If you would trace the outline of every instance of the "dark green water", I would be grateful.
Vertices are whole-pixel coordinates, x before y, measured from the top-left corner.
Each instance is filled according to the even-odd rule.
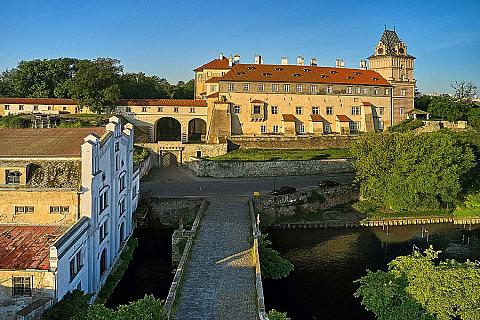
[[[374,319],[373,314],[365,311],[353,294],[358,286],[352,282],[364,275],[366,269],[375,270],[381,269],[386,270],[387,263],[399,255],[411,254],[414,245],[423,250],[431,245],[437,250],[442,250],[441,259],[449,258],[464,261],[468,258],[472,260],[480,260],[480,230],[477,226],[471,229],[451,224],[425,225],[428,233],[422,231],[422,226],[389,227],[388,233],[380,228],[364,228],[273,230],[267,231],[274,247],[294,264],[295,270],[285,279],[263,281],[265,299],[267,310],[274,309],[286,312],[294,320],[310,319],[334,320]]]

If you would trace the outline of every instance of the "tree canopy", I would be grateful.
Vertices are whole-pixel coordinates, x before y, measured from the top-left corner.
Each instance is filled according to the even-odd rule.
[[[365,200],[371,200],[387,206],[393,211],[426,210],[448,208],[461,200],[463,188],[463,183],[466,179],[467,173],[474,165],[474,155],[471,148],[464,143],[455,135],[449,132],[419,133],[367,133],[361,136],[351,147],[351,153],[355,159],[356,178],[359,183],[362,196]]]
[[[69,58],[59,58],[51,59],[23,61],[19,62],[16,68],[4,71],[0,76],[0,97],[58,98],[73,98],[78,100],[81,105],[89,106],[94,112],[103,112],[105,107],[113,107],[117,99],[163,98],[194,99],[194,80],[186,82],[180,81],[176,84],[171,84],[165,79],[154,75],[149,77],[144,73],[124,73],[122,64],[119,60],[108,58],[99,58],[92,60]]]
[[[273,243],[267,239],[267,235],[262,235],[259,239],[259,253],[261,270],[263,278],[279,279],[288,276],[289,274],[294,268],[293,264],[289,261],[281,257],[279,252],[271,247]]]
[[[431,247],[423,253],[415,252],[411,255],[398,257],[388,264],[388,271],[378,271],[374,272],[367,270],[367,274],[355,282],[361,284],[354,296],[362,299],[361,303],[367,311],[372,311],[379,320],[447,320],[455,318],[465,320],[480,319],[480,288],[478,284],[480,280],[480,264],[468,261],[461,263],[454,260],[448,260],[437,263],[433,261],[438,258],[440,251],[434,251]]]

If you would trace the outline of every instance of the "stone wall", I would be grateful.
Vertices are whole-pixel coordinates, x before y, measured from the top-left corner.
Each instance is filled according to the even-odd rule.
[[[416,132],[430,132],[437,131],[441,129],[446,128],[454,130],[465,130],[467,127],[467,121],[455,121],[453,122],[447,121],[429,120],[427,121],[423,121],[423,126],[417,129],[416,128]]]
[[[175,158],[175,162],[180,163],[187,163],[195,159],[200,151],[200,157],[215,157],[227,153],[227,143],[214,144],[198,143],[183,143],[179,141],[164,141],[156,143],[142,143],[137,145],[147,148],[152,153],[156,156],[153,159],[154,163],[160,164],[161,162],[158,157],[161,149],[163,157],[167,156]]]
[[[187,198],[169,199],[151,197],[147,197],[144,202],[149,203],[150,207],[147,227],[155,227],[168,226],[177,228],[182,224],[186,226],[191,225],[202,202],[202,199]]]
[[[189,168],[195,172],[199,176],[206,176],[218,178],[252,177],[271,176],[284,176],[307,175],[342,173],[353,172],[354,170],[351,160],[344,159],[296,161],[211,161],[202,159],[198,159],[189,163]]]
[[[336,135],[314,136],[304,135],[302,136],[256,135],[254,136],[233,136],[228,139],[230,143],[229,148],[232,149],[240,147],[246,149],[317,149],[321,150],[326,149],[331,149],[346,148],[350,147],[351,142],[358,138],[355,136]]]

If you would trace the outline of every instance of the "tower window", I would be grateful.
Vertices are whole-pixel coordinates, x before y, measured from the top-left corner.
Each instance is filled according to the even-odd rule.
[[[402,96],[406,96],[406,89],[401,89],[401,94]]]

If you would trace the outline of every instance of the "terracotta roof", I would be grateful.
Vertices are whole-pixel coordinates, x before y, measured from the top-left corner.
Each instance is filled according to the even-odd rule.
[[[31,129],[0,129],[0,157],[18,157],[22,158],[35,157],[79,157],[81,154],[81,146],[84,142],[84,138],[91,134],[101,137],[106,131],[105,127],[92,127],[90,128],[53,128]]]
[[[256,100],[252,100],[251,103],[265,103],[265,102],[261,100],[255,99]]]
[[[283,121],[288,122],[294,122],[296,121],[296,117],[292,114],[282,114]]]
[[[78,105],[78,102],[76,100],[70,99],[46,98],[0,98],[0,104],[36,104],[43,105],[41,104],[56,105]]]
[[[362,105],[367,106],[373,106],[373,104],[369,102],[363,102],[362,100]]]
[[[236,64],[229,72],[225,74],[220,81],[228,81],[243,82],[247,81],[260,82],[277,82],[300,83],[314,83],[337,84],[389,86],[392,85],[378,73],[372,70],[352,69],[344,68],[326,67],[287,65],[246,64]]]
[[[213,77],[209,79],[205,82],[208,83],[218,83],[218,81],[223,77]]]
[[[122,99],[117,102],[117,106],[180,106],[178,107],[185,106],[197,106],[202,107],[207,105],[205,100],[178,99]]]
[[[216,93],[213,93],[207,96],[206,98],[218,98],[219,96],[219,92],[214,92]]]
[[[351,121],[350,118],[349,118],[345,115],[337,115],[336,117],[339,122],[349,122]]]
[[[10,226],[2,225],[0,228],[0,255],[0,269],[26,270],[24,269],[48,270],[50,266],[49,256],[50,252],[50,246],[70,228],[66,226]]]
[[[317,114],[312,114],[311,117],[312,122],[324,122],[326,121],[321,115]]]
[[[204,69],[228,69],[232,68],[229,65],[229,61],[227,57],[223,57],[223,59],[219,59],[219,58],[213,60],[193,70],[194,71],[196,72],[201,71]]]

